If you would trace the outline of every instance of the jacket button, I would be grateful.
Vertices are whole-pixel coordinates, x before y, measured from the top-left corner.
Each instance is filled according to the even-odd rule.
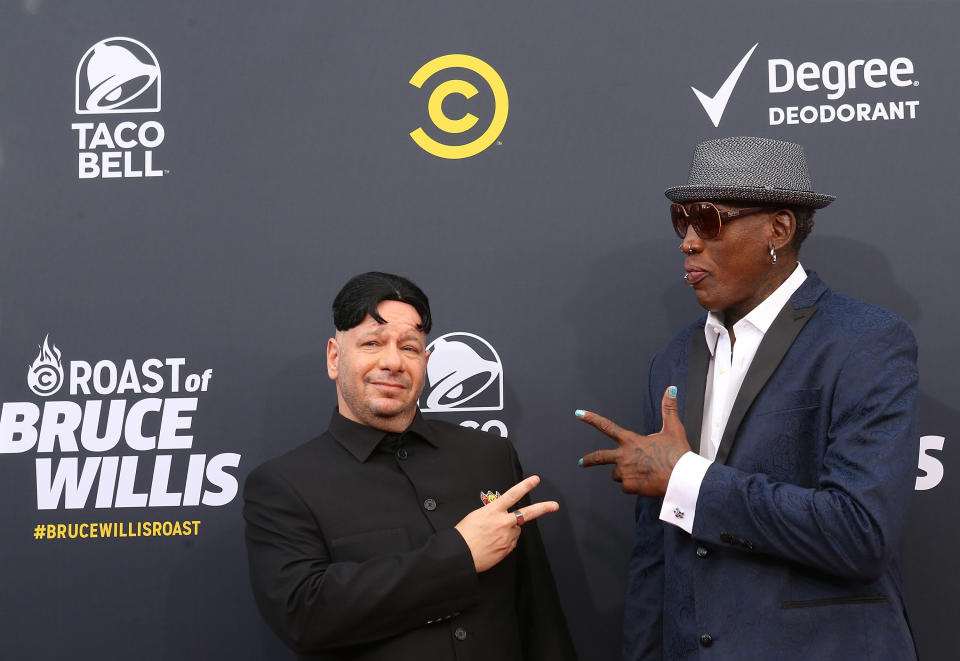
[[[454,630],[454,635],[458,640],[462,641],[467,638],[467,631],[462,627],[457,627],[455,631]]]
[[[396,455],[399,459],[404,460],[408,458],[408,453],[406,449],[402,447],[397,450]]]
[[[696,550],[697,557],[702,559],[707,557],[709,553],[708,549],[703,546],[699,546]]]
[[[423,507],[428,511],[432,511],[436,509],[437,503],[435,499],[431,498],[426,498],[423,503]]]
[[[699,638],[700,644],[704,647],[710,647],[713,641],[712,636],[708,634],[702,634]]]

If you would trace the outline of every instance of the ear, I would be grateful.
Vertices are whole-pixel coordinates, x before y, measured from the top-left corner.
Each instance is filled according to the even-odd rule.
[[[429,359],[432,352],[430,350],[426,350],[425,353],[425,366],[429,363]]]
[[[338,342],[336,338],[329,338],[326,350],[327,364],[327,371],[330,379],[336,381],[338,377],[338,370],[339,348]]]
[[[775,249],[779,251],[791,246],[796,229],[796,220],[792,211],[788,209],[780,209],[773,215],[771,223],[771,240]]]

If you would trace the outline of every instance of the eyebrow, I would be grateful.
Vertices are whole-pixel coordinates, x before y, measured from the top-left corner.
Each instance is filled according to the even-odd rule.
[[[378,324],[378,326],[367,331],[359,333],[358,340],[362,341],[371,338],[376,338],[382,336],[386,324]],[[402,341],[411,339],[426,344],[425,339],[420,331],[412,330],[402,332],[397,338]]]
[[[382,329],[382,325],[378,325],[378,326],[369,330],[361,332],[357,337],[361,340],[381,336],[383,333]]]
[[[398,339],[403,340],[414,340],[418,342],[426,343],[421,333],[417,331],[408,331],[401,334]]]

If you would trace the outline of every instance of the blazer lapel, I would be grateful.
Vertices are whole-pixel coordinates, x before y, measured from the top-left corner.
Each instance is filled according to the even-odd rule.
[[[724,431],[715,461],[724,465],[733,447],[742,421],[755,399],[778,366],[800,332],[817,308],[816,304],[800,309],[794,309],[792,301],[788,301],[765,334],[760,344],[739,391]],[[701,402],[700,406],[701,412],[704,385],[700,390]]]
[[[688,366],[688,374],[685,398],[684,426],[686,431],[688,441],[694,453],[699,453],[705,390],[710,354],[701,328],[701,333],[695,330],[692,334]]]

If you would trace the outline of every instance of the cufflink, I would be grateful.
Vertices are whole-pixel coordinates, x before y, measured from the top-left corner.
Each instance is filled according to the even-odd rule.
[[[673,511],[675,518],[680,519],[684,518],[684,513],[679,507],[675,507]]]

